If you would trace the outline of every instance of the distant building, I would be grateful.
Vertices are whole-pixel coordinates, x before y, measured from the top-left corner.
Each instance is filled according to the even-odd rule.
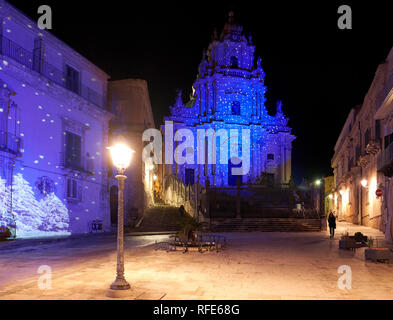
[[[108,75],[47,31],[38,29],[37,24],[5,1],[0,1],[0,202],[0,224],[16,229],[16,237],[26,237],[56,234],[85,233],[103,225],[104,230],[110,226],[109,204],[107,178],[107,163],[108,125],[111,115],[106,109],[107,81]]]
[[[188,102],[184,103],[180,91],[169,116],[165,117],[166,124],[173,125],[173,130],[166,126],[162,126],[162,132],[166,135],[173,135],[181,129],[190,129],[193,133],[193,150],[187,148],[186,153],[192,155],[192,160],[182,164],[175,162],[171,164],[166,163],[161,172],[161,176],[175,175],[187,185],[198,182],[204,186],[208,180],[211,186],[236,186],[238,178],[243,183],[255,183],[262,179],[276,185],[289,183],[291,176],[291,156],[292,142],[295,138],[291,133],[287,117],[283,114],[281,102],[277,102],[277,113],[273,116],[269,115],[265,106],[265,93],[267,89],[264,83],[265,74],[262,68],[260,58],[255,59],[254,54],[255,48],[250,37],[246,38],[243,34],[242,27],[234,22],[233,13],[232,12],[220,36],[215,32],[207,51],[203,55],[199,68],[197,78],[192,87],[193,91]],[[215,153],[207,135],[200,136],[197,130],[206,130],[207,134],[209,129],[213,129],[216,134],[213,138],[217,143],[217,152]],[[169,151],[174,155],[180,142],[176,141]],[[249,167],[245,162],[244,156],[249,148]],[[226,153],[228,161],[221,162],[221,152]],[[241,168],[241,174],[234,174],[232,168]],[[250,138],[245,134],[249,130]],[[164,157],[168,157],[168,153]]]
[[[378,66],[374,79],[364,99],[363,104],[351,110],[335,146],[335,153],[332,159],[332,166],[334,170],[335,184],[334,203],[340,219],[359,224],[379,229],[385,232],[386,237],[390,239],[393,232],[393,186],[391,177],[393,173],[393,53],[393,47],[386,60]],[[377,195],[377,190],[382,192],[382,196]]]
[[[121,137],[125,139],[127,143],[135,152],[130,165],[126,172],[127,178],[125,186],[125,223],[128,225],[134,225],[143,215],[145,208],[153,204],[153,192],[154,188],[153,184],[153,180],[155,173],[155,166],[151,163],[144,163],[141,156],[144,145],[142,138],[144,130],[155,127],[151,106],[147,84],[146,80],[136,79],[126,79],[122,80],[114,81],[109,82],[108,97],[110,111],[116,116],[111,120],[110,127],[110,144],[114,144]],[[110,182],[111,221],[112,225],[117,223],[117,182],[114,178],[115,172],[113,172]]]
[[[324,200],[325,206],[325,214],[327,215],[335,208],[334,205],[334,176],[330,176],[323,178],[324,180],[324,188],[325,202]]]

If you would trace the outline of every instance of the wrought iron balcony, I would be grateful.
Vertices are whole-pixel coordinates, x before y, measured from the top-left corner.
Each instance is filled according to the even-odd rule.
[[[89,176],[94,175],[94,161],[92,158],[88,158],[84,159],[81,157],[71,157],[69,156],[67,157],[65,152],[61,152],[60,155],[60,165],[63,169],[71,171],[76,171],[83,175]]]
[[[77,89],[70,88],[67,84],[65,73],[45,61],[40,55],[36,55],[22,47],[16,43],[0,34],[0,54],[6,56],[31,69],[39,73],[51,81],[79,95],[90,102],[102,108],[105,106],[103,97],[98,93],[92,89],[80,83],[79,84]]]
[[[391,110],[392,106],[391,101],[392,101],[393,93],[393,74],[391,74],[385,83],[383,88],[376,100],[377,111],[375,117],[376,115],[376,119],[380,119],[387,115]]]
[[[13,134],[12,134],[8,132],[0,131],[0,151],[9,153],[14,155],[19,156],[21,155],[22,139]]]
[[[382,151],[378,159],[378,169],[381,169],[385,167],[386,166],[392,165],[393,159],[393,143],[391,143]]]

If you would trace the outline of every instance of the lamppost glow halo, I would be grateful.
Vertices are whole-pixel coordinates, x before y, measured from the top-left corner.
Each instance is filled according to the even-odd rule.
[[[121,170],[125,170],[129,165],[132,157],[132,155],[135,151],[123,144],[117,144],[113,146],[108,148],[110,151],[113,164],[121,171]]]

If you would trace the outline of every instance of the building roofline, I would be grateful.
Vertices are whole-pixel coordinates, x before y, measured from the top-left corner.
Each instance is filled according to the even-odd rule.
[[[54,47],[59,47],[63,46],[66,49],[72,51],[75,56],[82,60],[82,62],[88,65],[92,69],[99,74],[107,79],[110,79],[110,77],[107,73],[85,57],[67,44],[62,40],[57,37],[47,30],[42,30],[37,28],[37,22],[33,20],[22,11],[17,8],[5,0],[0,0],[0,6],[1,4],[0,13],[1,15],[1,10],[7,10],[11,13],[15,15],[17,19],[19,19],[23,22],[30,22],[26,24],[31,24],[32,27],[31,32],[36,31],[42,34],[44,39],[45,39],[54,45]]]

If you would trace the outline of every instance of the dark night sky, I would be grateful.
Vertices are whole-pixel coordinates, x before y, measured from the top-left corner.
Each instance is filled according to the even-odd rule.
[[[330,160],[333,154],[333,148],[350,109],[361,103],[372,81],[377,65],[385,59],[392,45],[392,29],[387,2],[369,1],[363,4],[346,1],[307,2],[295,1],[291,4],[279,1],[255,1],[239,1],[234,6],[224,2],[183,1],[179,2],[123,1],[116,0],[108,1],[60,1],[12,0],[12,4],[36,20],[38,6],[45,3],[51,6],[53,13],[53,33],[69,45],[108,73],[113,80],[125,78],[142,78],[148,81],[149,89],[156,126],[162,123],[162,116],[169,112],[168,106],[174,103],[176,89],[182,87],[185,99],[190,92],[192,83],[195,79],[203,48],[207,47],[215,26],[220,33],[231,8],[235,13],[235,20],[244,26],[245,34],[251,33],[256,47],[256,54],[261,56],[266,76],[268,110],[274,111],[276,100],[283,100],[283,110],[290,118],[290,125],[297,138],[293,145],[293,172],[297,181],[303,176],[312,179],[330,174]],[[351,4],[353,19],[353,30],[339,30],[337,26],[337,7],[342,4]]]

